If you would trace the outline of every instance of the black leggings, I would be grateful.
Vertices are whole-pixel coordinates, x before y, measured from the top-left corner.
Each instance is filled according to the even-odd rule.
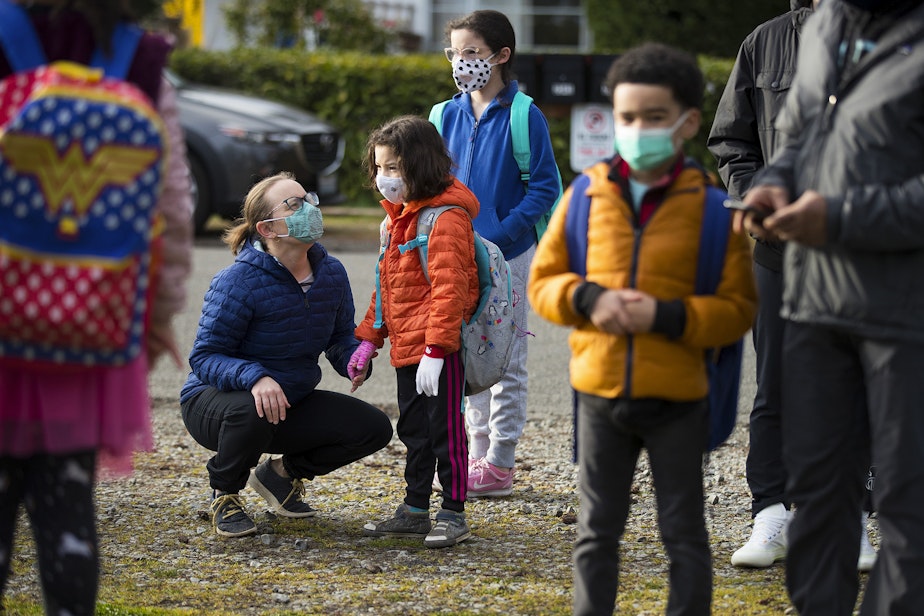
[[[55,614],[66,611],[76,616],[94,614],[99,580],[98,546],[93,495],[95,479],[96,455],[94,450],[60,455],[36,455],[25,459],[0,456],[0,598],[9,575],[17,516],[20,502],[24,503],[33,530],[44,597],[46,614]]]

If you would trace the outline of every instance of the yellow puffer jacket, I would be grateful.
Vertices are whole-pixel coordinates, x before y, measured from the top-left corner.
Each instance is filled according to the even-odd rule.
[[[610,166],[602,162],[584,172],[592,178],[586,193],[591,197],[586,280],[611,289],[636,288],[662,301],[683,300],[687,319],[682,335],[675,340],[658,333],[621,336],[602,332],[575,310],[572,300],[576,289],[586,279],[570,271],[564,223],[573,188],[566,191],[539,246],[531,266],[528,295],[532,308],[540,315],[553,323],[575,327],[569,338],[572,355],[570,366],[571,385],[578,391],[609,398],[656,398],[674,401],[690,401],[704,398],[708,391],[703,349],[725,345],[739,339],[751,326],[756,310],[756,291],[752,272],[750,246],[746,237],[730,232],[724,269],[716,295],[694,296],[698,249],[704,209],[706,179],[701,169],[687,166],[666,190],[663,200],[643,227],[637,229],[631,206],[622,198],[619,188],[607,178]]]
[[[392,366],[401,367],[419,363],[427,345],[441,346],[447,354],[459,350],[462,321],[471,318],[477,305],[479,290],[478,274],[474,252],[474,234],[471,221],[479,212],[479,203],[473,193],[457,179],[447,190],[432,199],[411,202],[402,207],[383,200],[382,205],[389,217],[386,228],[388,238],[379,267],[383,327],[374,328],[376,296],[374,292],[364,319],[356,329],[357,338],[370,341],[380,348],[386,336],[390,338]],[[416,238],[418,213],[424,206],[459,205],[464,209],[449,209],[440,215],[430,234],[428,244],[428,269],[430,283],[425,279],[417,249],[409,250],[402,255],[397,247]]]

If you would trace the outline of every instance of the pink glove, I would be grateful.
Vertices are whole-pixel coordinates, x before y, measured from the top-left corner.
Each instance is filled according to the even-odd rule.
[[[373,357],[377,355],[376,350],[376,346],[371,342],[363,340],[351,356],[347,366],[348,376],[352,380],[358,376],[365,374],[369,360]]]
[[[427,355],[423,355],[417,370],[416,377],[416,389],[418,394],[422,393],[429,397],[438,395],[439,380],[445,360],[441,357],[432,357]]]

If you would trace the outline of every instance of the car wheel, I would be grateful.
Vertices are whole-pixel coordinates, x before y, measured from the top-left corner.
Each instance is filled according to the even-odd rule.
[[[211,189],[208,175],[204,166],[195,155],[189,155],[191,190],[194,206],[194,212],[193,217],[195,233],[199,234],[204,231],[207,222],[213,212]]]

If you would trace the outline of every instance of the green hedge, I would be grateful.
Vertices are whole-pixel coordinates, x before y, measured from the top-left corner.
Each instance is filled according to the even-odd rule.
[[[450,97],[457,91],[451,77],[449,63],[439,54],[388,55],[318,52],[252,48],[223,52],[190,49],[173,52],[171,68],[190,81],[241,90],[304,108],[338,128],[346,141],[345,157],[339,175],[341,190],[352,204],[374,204],[378,202],[375,193],[366,184],[361,162],[367,135],[375,127],[395,116],[408,113],[426,116],[433,103]],[[716,105],[733,61],[702,58],[700,63],[707,80],[706,101],[704,105],[704,125],[696,140],[688,146],[688,152],[714,170],[714,161],[705,148],[705,141]],[[563,105],[545,106],[539,103],[549,120],[554,148],[564,182],[569,182],[574,176],[569,164],[570,114]]]

